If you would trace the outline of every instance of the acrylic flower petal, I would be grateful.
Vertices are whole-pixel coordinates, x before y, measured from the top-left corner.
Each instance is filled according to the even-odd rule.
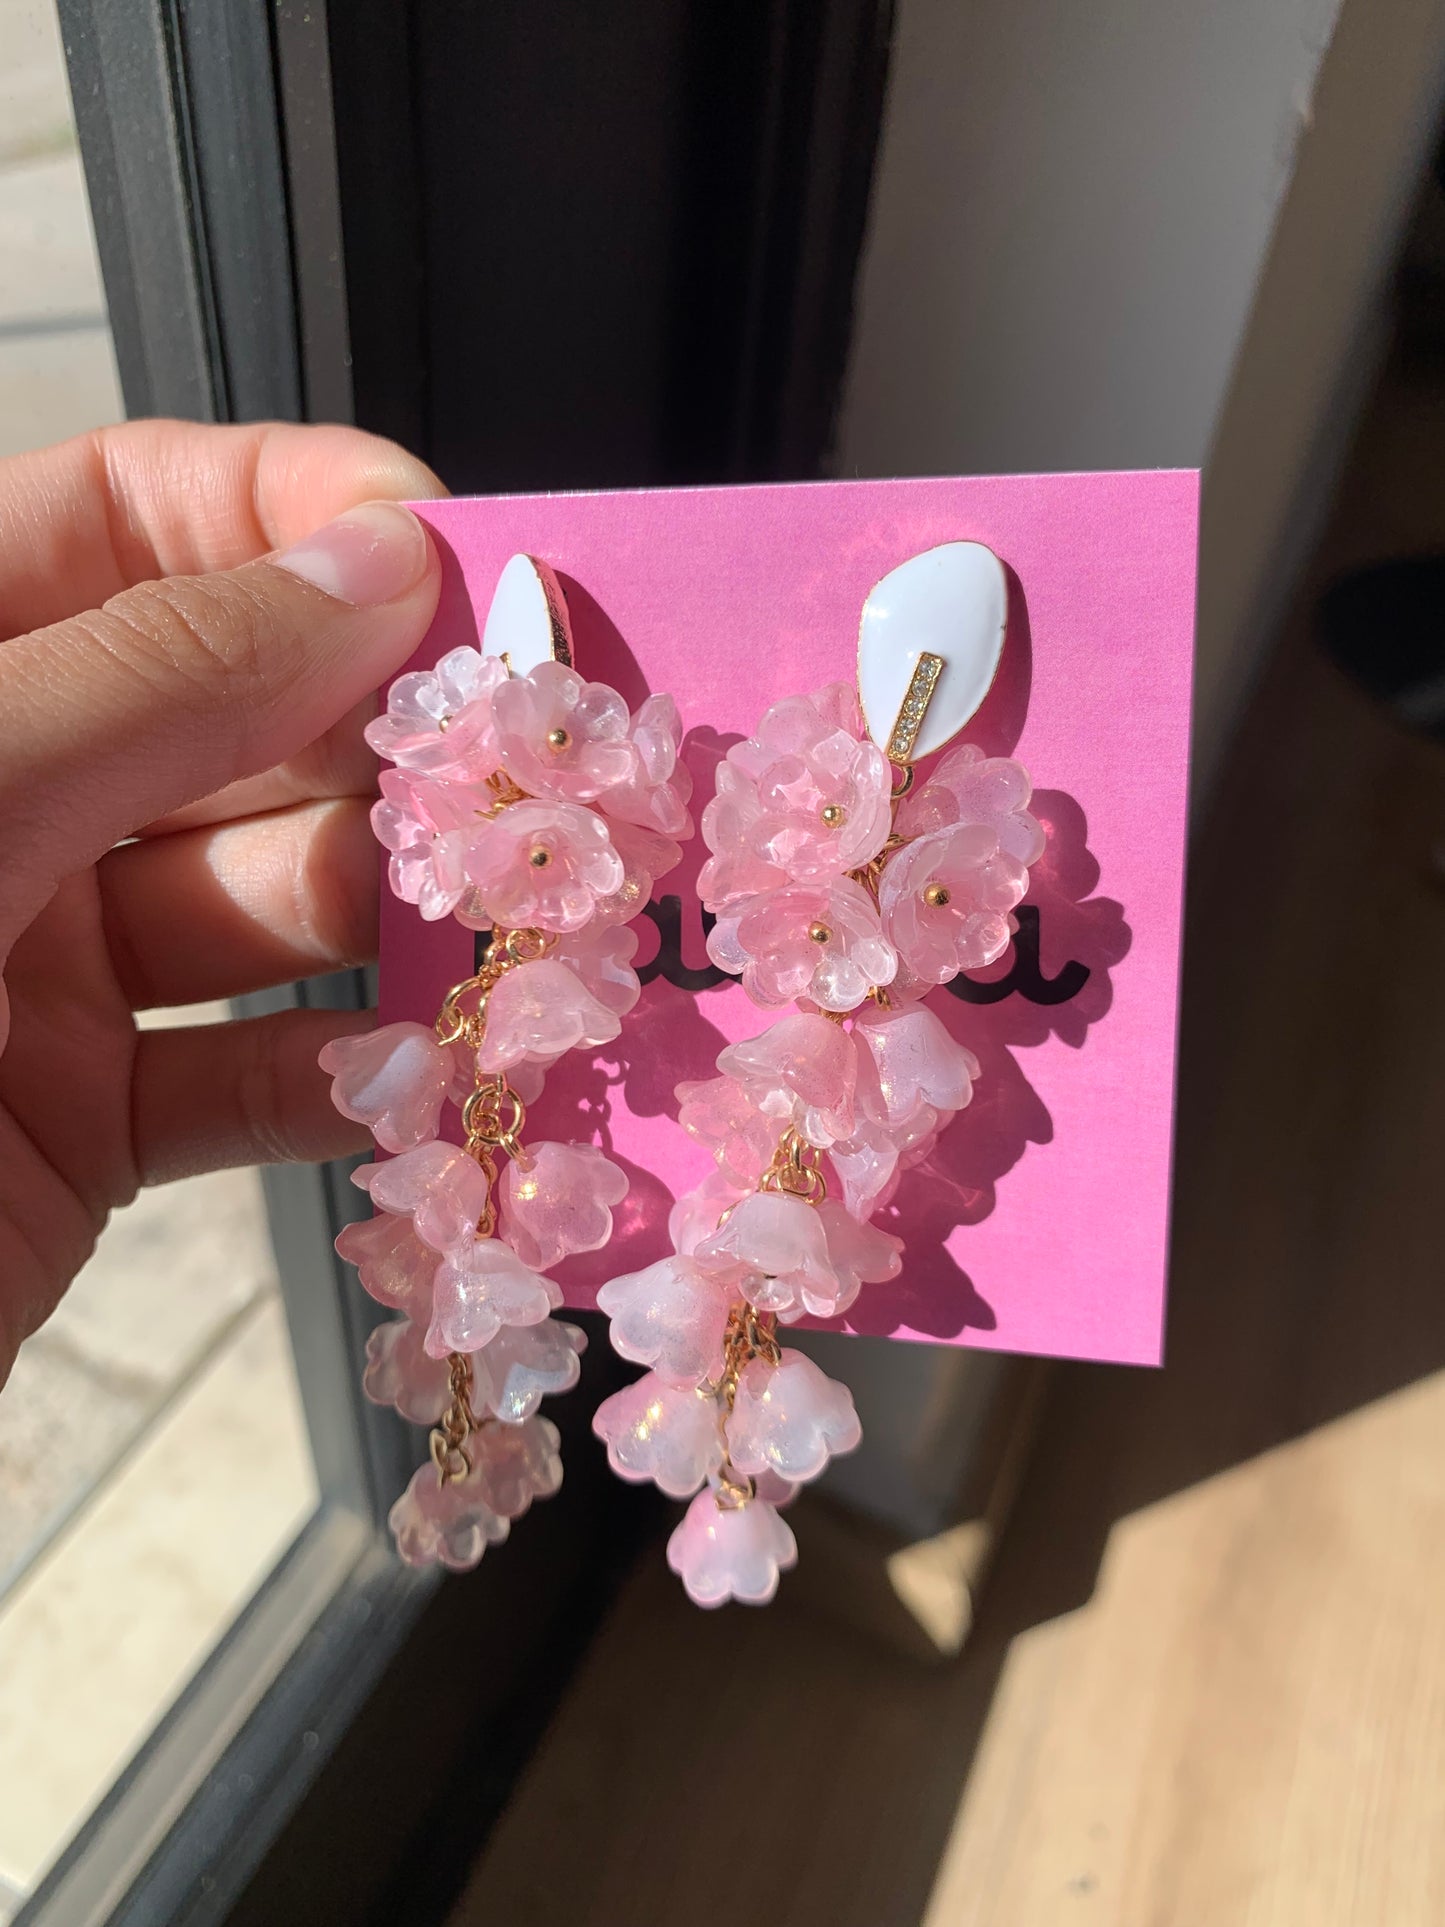
[[[599,903],[621,889],[626,871],[597,812],[555,800],[523,800],[477,822],[467,834],[460,859],[462,872],[480,907],[495,924],[509,928],[533,927],[560,934],[578,930],[593,917]]]
[[[811,1012],[783,1017],[759,1036],[730,1045],[718,1058],[718,1070],[735,1079],[751,1104],[780,1131],[793,1127],[810,1143],[823,1148],[852,1133],[858,1055],[852,1036],[837,1023]]]
[[[641,993],[641,983],[632,964],[638,945],[637,933],[630,927],[592,923],[562,938],[553,956],[571,970],[591,996],[619,1017],[627,1015],[635,1006]]]
[[[490,804],[490,790],[427,776],[408,770],[384,771],[379,780],[380,800],[372,807],[371,822],[378,841],[390,852],[389,877],[393,891],[402,900],[416,905],[425,920],[434,921],[451,913],[467,892],[467,881],[461,869],[461,853],[480,812]]]
[[[679,1103],[679,1123],[686,1132],[712,1151],[719,1168],[740,1191],[752,1189],[773,1155],[782,1127],[757,1110],[742,1088],[732,1077],[722,1077],[678,1084],[675,1093]]]
[[[396,1154],[435,1136],[455,1071],[452,1052],[439,1043],[432,1027],[405,1022],[330,1041],[318,1055],[319,1067],[333,1077],[332,1102],[341,1114],[367,1126],[382,1149]]]
[[[431,1425],[438,1421],[450,1401],[449,1372],[445,1360],[432,1359],[423,1349],[423,1329],[408,1318],[378,1324],[369,1335],[366,1346],[367,1361],[362,1382],[364,1393],[372,1402],[393,1408],[412,1423]]]
[[[388,689],[386,712],[365,726],[365,741],[383,758],[405,768],[431,775],[480,782],[496,768],[499,760],[492,728],[490,695],[506,677],[506,665],[466,646],[445,654],[431,672],[413,672],[397,678]]]
[[[892,1198],[900,1171],[927,1155],[936,1139],[938,1130],[950,1114],[936,1112],[924,1105],[896,1127],[864,1119],[852,1139],[833,1145],[828,1159],[841,1186],[846,1212],[857,1221],[865,1221]]]
[[[864,1284],[882,1283],[896,1278],[902,1270],[903,1241],[870,1223],[857,1221],[841,1202],[828,1198],[816,1209],[826,1240],[829,1270],[836,1283],[831,1295],[806,1289],[801,1293],[808,1310],[815,1316],[835,1316],[849,1308]]]
[[[708,937],[708,954],[721,969],[741,974],[745,991],[764,1008],[778,1008],[803,997],[824,1009],[845,1013],[861,1004],[871,989],[891,982],[897,970],[897,955],[885,936],[873,903],[858,884],[844,878],[827,884],[793,886],[746,899],[721,913]]]
[[[509,1162],[500,1179],[501,1234],[525,1262],[543,1272],[569,1255],[600,1250],[612,1236],[612,1206],[620,1203],[630,1189],[627,1174],[592,1145],[537,1141],[526,1145],[524,1159]]]
[[[680,1196],[671,1208],[668,1218],[668,1234],[678,1254],[693,1256],[699,1245],[716,1231],[723,1216],[754,1188],[755,1179],[751,1177],[743,1184],[734,1183],[728,1174],[721,1170],[713,1170],[691,1191]]]
[[[755,1192],[741,1201],[718,1230],[697,1246],[696,1260],[739,1288],[756,1308],[793,1318],[821,1303],[834,1304],[840,1287],[830,1264],[827,1241],[818,1209],[800,1199],[773,1192]]]
[[[703,812],[702,831],[714,860],[704,867],[699,887],[708,908],[721,908],[743,891],[770,888],[781,882],[818,883],[864,865],[882,848],[891,824],[891,780],[888,763],[874,744],[853,734],[833,689],[814,697],[788,696],[765,711],[752,737],[733,746],[718,771],[715,796]]]
[[[722,1462],[723,1451],[717,1403],[690,1388],[673,1386],[651,1371],[602,1402],[593,1417],[593,1432],[607,1444],[610,1467],[622,1478],[631,1482],[652,1481],[670,1497],[681,1498],[695,1491]]]
[[[454,1571],[468,1570],[478,1563],[488,1546],[503,1543],[510,1531],[509,1521],[489,1504],[475,1470],[466,1477],[443,1484],[434,1463],[428,1462],[419,1468],[388,1516],[401,1560],[417,1568],[439,1564]]]
[[[487,1346],[504,1326],[538,1324],[563,1301],[560,1287],[525,1264],[510,1247],[495,1238],[474,1238],[448,1252],[437,1269],[433,1297],[433,1312],[425,1343],[430,1356],[443,1357],[450,1352],[476,1352]]]
[[[576,1386],[580,1373],[580,1355],[586,1348],[586,1336],[579,1328],[550,1317],[532,1326],[504,1326],[473,1360],[475,1380],[474,1409],[488,1411],[505,1424],[516,1425],[535,1414],[542,1398],[567,1391]]]
[[[655,882],[678,864],[681,858],[681,847],[676,841],[649,828],[609,817],[608,828],[612,845],[622,865],[622,883],[612,894],[598,900],[595,911],[596,922],[607,924],[631,921],[644,911],[652,895]]]
[[[478,1068],[489,1074],[529,1061],[548,1066],[569,1049],[594,1047],[614,1040],[621,1031],[621,1018],[592,995],[573,971],[555,958],[542,958],[506,972],[489,995],[485,1033],[477,1053]]]
[[[667,1562],[696,1604],[712,1609],[730,1599],[757,1605],[768,1603],[776,1593],[780,1573],[796,1565],[797,1547],[793,1532],[771,1504],[756,1497],[739,1506],[720,1506],[712,1490],[698,1494],[668,1541]]]
[[[363,1288],[380,1303],[406,1312],[411,1318],[425,1321],[430,1315],[432,1284],[438,1261],[438,1252],[417,1238],[410,1217],[379,1211],[373,1217],[346,1224],[334,1242],[337,1253],[356,1268]]]
[[[353,1172],[351,1181],[370,1195],[374,1204],[384,1210],[411,1216],[417,1237],[435,1250],[445,1251],[470,1235],[486,1207],[489,1185],[479,1166],[458,1147],[438,1141],[418,1146],[387,1161],[363,1166]]]
[[[695,1387],[719,1369],[731,1295],[715,1276],[684,1256],[674,1254],[640,1271],[616,1277],[598,1290],[597,1305],[611,1319],[610,1342],[621,1357],[651,1367],[670,1384]]]
[[[615,785],[628,783],[637,769],[640,754],[629,738],[630,715],[618,692],[601,683],[589,683],[561,662],[549,661],[502,684],[492,697],[492,714],[501,759],[516,782],[530,794],[590,802]]]
[[[955,824],[982,824],[994,830],[1001,850],[1027,867],[1037,861],[1047,844],[1044,832],[1027,807],[1031,799],[1031,782],[1027,770],[1014,759],[986,757],[975,745],[965,744],[952,751],[930,775],[926,784],[903,803],[898,814],[898,830],[906,837],[915,838]]]
[[[736,1470],[750,1476],[770,1472],[793,1484],[817,1478],[831,1457],[854,1450],[862,1438],[861,1428],[848,1387],[831,1379],[805,1354],[784,1348],[777,1366],[760,1357],[750,1360],[739,1376],[735,1403],[726,1425],[729,1459]]]
[[[686,806],[693,788],[690,773],[679,760],[682,725],[676,703],[670,694],[660,693],[648,697],[632,717],[627,734],[637,753],[633,770],[624,782],[615,784],[600,795],[599,804],[609,818],[648,827],[670,838],[690,836],[691,822]]]
[[[978,1060],[968,1048],[955,1040],[937,1015],[921,1003],[898,1009],[863,1013],[853,1029],[853,1039],[869,1054],[874,1073],[860,1084],[860,1100],[879,1121],[896,1127],[915,1115],[923,1106],[951,1115],[967,1107],[980,1069]]]
[[[985,825],[958,825],[935,832],[901,849],[884,866],[879,886],[879,905],[887,935],[910,974],[924,983],[944,983],[963,970],[982,968],[1004,953],[1012,933],[1010,914],[1028,889],[1028,867],[1000,849],[996,832]]]
[[[469,1479],[486,1504],[498,1515],[512,1521],[524,1515],[535,1499],[553,1496],[562,1484],[563,1470],[559,1451],[560,1433],[549,1419],[533,1416],[513,1425],[485,1424],[469,1438],[467,1448],[474,1464]]]

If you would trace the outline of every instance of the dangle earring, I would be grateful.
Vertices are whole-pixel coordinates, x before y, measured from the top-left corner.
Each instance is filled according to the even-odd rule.
[[[850,1393],[779,1337],[783,1325],[845,1313],[863,1288],[901,1273],[903,1242],[869,1222],[970,1097],[980,1065],[923,1001],[932,989],[1003,954],[1045,836],[1028,809],[1031,782],[1020,764],[961,745],[915,791],[914,762],[943,748],[973,716],[992,682],[1004,643],[1008,585],[999,559],[982,544],[955,542],[911,558],[876,585],[861,615],[857,691],[843,683],[773,703],[750,738],[730,748],[700,823],[711,855],[698,880],[704,907],[715,914],[708,954],[766,1010],[797,1006],[760,1035],[723,1050],[716,1079],[677,1086],[682,1127],[713,1150],[717,1169],[671,1212],[675,1255],[604,1285],[598,1296],[616,1352],[651,1369],[600,1406],[593,1421],[616,1473],[692,1501],[668,1543],[668,1562],[697,1604],[766,1603],[797,1556],[794,1535],[777,1508],[862,1436]]]
[[[547,1273],[564,1256],[605,1246],[626,1175],[591,1145],[523,1141],[527,1110],[558,1057],[615,1040],[641,989],[631,963],[638,939],[627,926],[691,833],[688,774],[677,759],[681,723],[671,696],[653,695],[633,714],[610,686],[585,682],[573,668],[565,597],[547,565],[518,554],[500,575],[480,649],[453,649],[431,671],[399,677],[366,739],[389,763],[372,817],[395,893],[429,921],[449,916],[490,938],[474,975],[448,991],[432,1028],[408,1021],[328,1044],[320,1056],[340,1112],[367,1125],[387,1157],[353,1173],[377,1214],[343,1229],[335,1244],[372,1297],[403,1315],[371,1333],[364,1391],[412,1421],[432,1425],[431,1452],[389,1514],[400,1553],[409,1564],[469,1568],[538,1499],[560,1487],[559,1432],[537,1413],[542,1397],[576,1385],[583,1332],[549,1318],[563,1296]],[[459,1133],[442,1128],[446,1105],[459,1108]]]

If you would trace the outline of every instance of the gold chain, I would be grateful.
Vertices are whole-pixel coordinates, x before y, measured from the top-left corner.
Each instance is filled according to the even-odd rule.
[[[753,1480],[737,1471],[726,1454],[725,1418],[733,1411],[741,1372],[754,1358],[762,1358],[775,1367],[781,1361],[781,1350],[776,1335],[776,1317],[773,1313],[760,1312],[743,1300],[731,1308],[723,1342],[723,1369],[718,1379],[698,1387],[699,1394],[720,1402],[719,1428],[724,1440],[724,1456],[718,1471],[714,1497],[720,1510],[738,1510],[756,1497]]]
[[[790,1127],[782,1134],[769,1165],[759,1178],[757,1189],[792,1196],[811,1204],[821,1203],[826,1196],[826,1184],[819,1166],[821,1152],[804,1139],[795,1128]]]
[[[493,1237],[497,1223],[496,1187],[498,1178],[497,1151],[525,1165],[527,1156],[520,1139],[526,1116],[525,1104],[502,1073],[474,1071],[474,1086],[461,1108],[466,1151],[482,1170],[487,1182],[486,1200],[476,1226],[478,1236]],[[508,971],[547,955],[557,939],[534,928],[509,931],[495,930],[485,963],[476,974],[449,989],[435,1021],[436,1037],[445,1046],[463,1042],[474,1055],[484,1040],[488,998]],[[486,1422],[472,1411],[473,1369],[467,1354],[448,1353],[450,1401],[430,1439],[431,1456],[443,1485],[465,1477],[473,1467],[466,1440]],[[521,798],[499,793],[498,808]]]
[[[455,1352],[448,1355],[450,1401],[430,1439],[431,1456],[443,1485],[466,1476],[472,1470],[472,1460],[466,1445],[469,1434],[480,1428],[480,1422],[472,1410],[473,1373],[470,1359],[467,1355]]]

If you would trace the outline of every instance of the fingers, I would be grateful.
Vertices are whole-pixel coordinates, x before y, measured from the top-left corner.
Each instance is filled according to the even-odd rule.
[[[350,799],[305,805],[238,822],[129,843],[107,854],[97,867],[105,936],[118,982],[133,1009],[183,1005],[236,995],[370,960],[376,953],[379,882],[378,853],[365,800]]]
[[[371,1143],[366,1129],[340,1116],[330,1103],[328,1080],[316,1065],[317,1054],[328,1040],[366,1029],[374,1020],[370,1013],[290,1010],[271,1015],[210,1026],[141,1032],[134,1067],[133,1145],[139,1183],[152,1185],[213,1170],[260,1163],[321,1160],[354,1153]]]
[[[364,740],[363,729],[376,712],[376,701],[369,696],[314,742],[283,763],[252,777],[244,778],[140,828],[141,836],[167,835],[180,830],[263,814],[302,802],[340,797],[376,798],[378,758]]]
[[[0,855],[0,952],[47,898],[63,875],[89,864],[142,826],[286,760],[325,732],[413,653],[431,620],[438,592],[438,565],[426,532],[414,516],[399,506],[375,503],[352,510],[274,558],[225,573],[144,583],[113,598],[105,607],[11,641],[0,653],[0,688],[9,739],[0,786],[0,817],[7,831]]]
[[[370,500],[422,500],[446,493],[434,473],[395,444],[348,427],[277,424],[221,426],[145,420],[96,432],[46,450],[0,461],[0,638],[21,634],[99,605],[136,583],[167,575],[205,574],[230,569],[294,542],[351,507]]]

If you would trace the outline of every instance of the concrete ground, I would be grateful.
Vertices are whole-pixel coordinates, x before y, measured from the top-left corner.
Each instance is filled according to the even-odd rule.
[[[122,410],[52,0],[0,0],[0,457],[44,444],[121,417]]]
[[[314,1502],[314,1487],[257,1175],[236,1171],[149,1192],[115,1218],[55,1318],[26,1345],[0,1400],[0,1927],[4,1926],[261,1580]],[[57,441],[123,415],[52,0],[0,0],[0,457]],[[221,1005],[185,1017],[223,1019]]]

